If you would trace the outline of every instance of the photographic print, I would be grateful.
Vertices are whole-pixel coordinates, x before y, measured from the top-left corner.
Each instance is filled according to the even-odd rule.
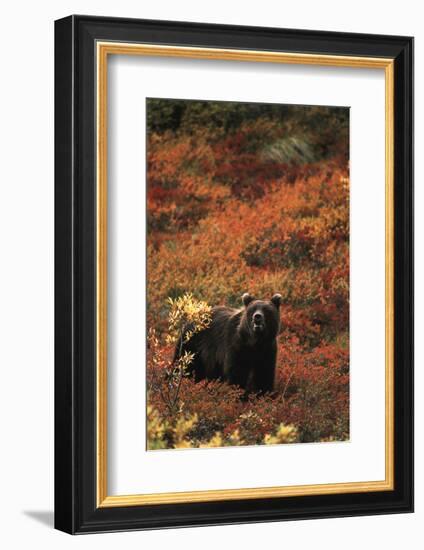
[[[150,98],[146,100],[147,134],[147,450],[344,441],[349,440],[349,107],[270,104]]]

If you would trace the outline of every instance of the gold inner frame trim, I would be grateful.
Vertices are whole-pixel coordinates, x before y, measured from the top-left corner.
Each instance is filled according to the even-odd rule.
[[[263,498],[386,491],[394,489],[394,60],[389,58],[379,58],[309,54],[174,46],[98,41],[96,45],[97,63],[97,213],[97,339],[96,343],[97,377],[97,507],[114,507]],[[373,481],[234,489],[108,496],[107,488],[107,67],[108,55],[130,55],[275,63],[360,68],[384,69],[385,73],[385,223],[385,282],[386,286],[385,341],[385,480]]]

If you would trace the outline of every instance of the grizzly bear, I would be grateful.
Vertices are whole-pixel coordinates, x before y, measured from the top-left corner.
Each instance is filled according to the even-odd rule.
[[[240,309],[219,306],[212,308],[212,318],[208,327],[194,334],[186,342],[184,333],[176,347],[174,361],[178,359],[185,351],[192,353],[194,357],[188,369],[196,382],[203,380],[221,380],[240,387],[247,393],[264,393],[273,391],[277,353],[277,338],[280,328],[280,317],[279,310],[282,298],[280,294],[275,294],[270,301],[257,300],[247,293],[242,296],[244,307]]]

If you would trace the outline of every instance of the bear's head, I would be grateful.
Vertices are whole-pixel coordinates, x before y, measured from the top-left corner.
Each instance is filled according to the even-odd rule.
[[[245,331],[256,340],[271,339],[275,339],[279,333],[280,325],[280,314],[279,310],[281,303],[283,297],[279,294],[275,294],[269,301],[258,300],[246,293],[241,297],[245,308],[242,323],[244,332]]]

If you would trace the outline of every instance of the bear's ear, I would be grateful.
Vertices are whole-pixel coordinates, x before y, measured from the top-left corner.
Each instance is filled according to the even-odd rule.
[[[246,307],[255,299],[248,293],[244,293],[242,296],[242,301],[245,307]]]
[[[282,296],[279,294],[275,294],[271,299],[271,301],[278,310],[280,306],[282,301]]]

